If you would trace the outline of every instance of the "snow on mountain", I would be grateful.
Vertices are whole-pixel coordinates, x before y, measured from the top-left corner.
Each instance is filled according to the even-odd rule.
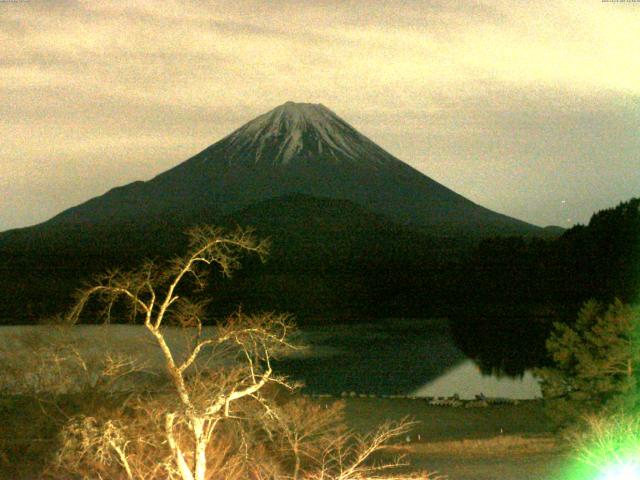
[[[241,150],[254,149],[256,163],[265,158],[273,164],[287,164],[299,155],[319,154],[323,156],[331,156],[336,160],[341,158],[356,162],[366,161],[371,164],[389,161],[389,155],[369,139],[362,135],[334,113],[322,104],[298,103],[288,102],[257,118],[234,132],[223,140]],[[268,153],[272,151],[272,144],[277,144],[276,154],[268,159]]]

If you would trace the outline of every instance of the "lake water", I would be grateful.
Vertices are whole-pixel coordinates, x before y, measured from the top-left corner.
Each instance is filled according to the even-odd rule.
[[[525,372],[523,376],[514,378],[510,377],[490,375],[483,375],[477,365],[470,359],[452,368],[440,377],[415,390],[412,395],[420,397],[433,397],[458,395],[464,399],[472,399],[481,392],[487,397],[496,397],[516,399],[528,399],[541,398],[541,390],[538,382],[531,372]]]
[[[539,384],[529,371],[522,376],[514,378],[505,376],[483,375],[473,362],[467,358],[455,344],[445,319],[390,319],[377,323],[306,328],[300,333],[300,339],[311,347],[301,355],[292,357],[278,363],[278,367],[281,372],[304,382],[308,393],[326,393],[337,395],[347,392],[382,395],[409,395],[423,397],[450,396],[457,393],[461,398],[472,398],[481,393],[488,397],[501,397],[515,399],[530,399],[542,397]]]
[[[528,399],[540,397],[540,388],[529,372],[521,378],[486,376],[456,347],[445,319],[389,319],[373,323],[304,327],[298,334],[296,340],[308,346],[274,363],[276,371],[303,382],[307,393],[340,395],[344,392],[350,393],[382,395],[447,396],[457,394],[462,398],[471,398],[481,393],[489,397]],[[80,349],[89,364],[99,364],[99,357],[109,350],[142,359],[150,372],[163,370],[162,356],[154,341],[142,326],[114,325],[107,328],[96,326],[82,326],[63,329],[41,326],[0,327],[0,362],[4,356],[19,364],[28,364],[38,357],[35,347],[56,338],[71,341]],[[185,350],[186,342],[180,329],[167,329],[168,341],[177,351]],[[143,379],[131,379],[136,383]]]

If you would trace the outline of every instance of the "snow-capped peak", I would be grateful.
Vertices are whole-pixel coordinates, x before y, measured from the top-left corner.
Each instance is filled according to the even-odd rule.
[[[286,165],[302,157],[305,161],[322,159],[336,162],[345,161],[361,164],[364,158],[373,166],[390,161],[393,157],[362,135],[328,108],[321,104],[287,102],[256,118],[231,134],[224,141],[229,142],[233,150],[238,149],[245,153],[251,152],[255,163],[265,162],[275,165]],[[246,157],[241,161],[248,161]]]

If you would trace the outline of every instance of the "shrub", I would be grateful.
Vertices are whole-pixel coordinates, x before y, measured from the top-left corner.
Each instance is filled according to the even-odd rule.
[[[633,480],[640,477],[640,418],[636,415],[620,413],[611,415],[591,415],[584,418],[585,430],[571,434],[569,439],[575,452],[575,457],[582,466],[587,468],[590,472],[585,474],[592,478],[621,479]]]

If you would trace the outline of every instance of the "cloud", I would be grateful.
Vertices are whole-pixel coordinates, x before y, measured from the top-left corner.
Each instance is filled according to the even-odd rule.
[[[586,180],[606,159],[626,174],[632,147],[617,149],[615,141],[632,146],[635,100],[640,94],[640,58],[635,47],[640,24],[640,9],[630,5],[570,0],[519,2],[500,0],[317,1],[283,0],[277,3],[260,1],[114,1],[33,0],[19,3],[0,3],[0,93],[9,100],[0,104],[0,133],[3,137],[0,194],[21,198],[21,214],[0,212],[0,228],[41,220],[74,203],[101,192],[103,183],[78,177],[78,162],[104,165],[103,178],[116,184],[148,177],[197,151],[255,116],[287,100],[323,102],[403,159],[475,200],[508,212],[518,202],[523,205],[510,212],[532,221],[544,222],[563,217],[544,201],[533,199],[534,194],[488,188],[490,181],[474,181],[503,171],[502,178],[541,178],[538,171],[551,172],[563,158],[585,157],[572,175]],[[25,180],[35,164],[59,190],[46,215],[30,203]],[[563,192],[550,173],[546,177],[549,192]],[[101,164],[107,151],[114,160]],[[77,188],[62,187],[72,181]],[[72,191],[83,191],[81,199]]]

